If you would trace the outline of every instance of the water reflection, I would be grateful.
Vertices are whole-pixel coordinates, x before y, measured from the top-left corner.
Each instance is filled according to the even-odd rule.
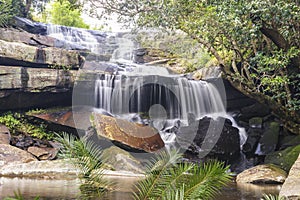
[[[32,199],[37,196],[39,196],[44,200],[56,200],[61,199],[68,200],[79,199],[80,192],[79,187],[81,182],[77,179],[69,180],[55,180],[35,179],[13,178],[6,178],[2,177],[0,180],[0,199],[10,196],[14,196],[14,192],[19,190],[26,200],[28,199]],[[278,194],[281,187],[280,185],[264,185],[244,184],[240,184],[232,183],[224,189],[220,195],[215,198],[215,200],[257,200],[261,198],[263,194]],[[137,177],[129,177],[111,176],[110,179],[116,182],[116,187],[117,191],[109,194],[105,199],[108,200],[131,200],[132,198],[130,191],[133,189],[134,184],[137,180]]]
[[[228,187],[224,188],[222,192],[215,200],[256,200],[261,199],[261,197],[265,194],[271,194],[275,195],[279,194],[280,188],[281,190],[281,185],[273,185],[267,184],[269,185],[263,184],[256,184],[242,183],[244,184],[238,183],[230,183]]]

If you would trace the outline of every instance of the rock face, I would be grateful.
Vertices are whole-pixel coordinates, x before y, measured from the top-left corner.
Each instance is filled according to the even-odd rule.
[[[32,161],[36,161],[37,159],[29,153],[16,147],[6,144],[0,144],[0,166],[8,163],[17,161],[23,163],[27,163]]]
[[[240,150],[240,139],[239,130],[233,126],[230,120],[222,118],[218,118],[214,120],[208,117],[205,117],[187,127],[181,127],[177,135],[179,144],[191,137],[193,143],[189,143],[188,151],[194,154],[207,154],[210,156],[216,157],[223,160],[230,160],[235,158],[239,154]],[[201,149],[201,151],[198,150]]]
[[[78,52],[74,51],[51,47],[39,48],[41,47],[32,46],[17,42],[8,42],[0,39],[0,64],[5,65],[15,65],[32,66],[32,65],[41,67],[50,65],[55,66],[63,66],[69,68],[79,68],[83,64],[84,58],[80,56]]]
[[[0,167],[0,176],[13,177],[28,177],[26,178],[34,177],[53,179],[67,179],[74,178],[78,177],[76,173],[79,172],[70,164],[65,160],[56,160],[54,161],[33,161],[29,163],[10,163],[4,166]]]
[[[132,123],[128,121],[107,116],[99,114],[93,113],[92,116],[92,123],[95,127],[98,135],[108,139],[114,141],[121,146],[132,150],[136,150],[148,152],[153,152],[158,150],[164,147],[164,143],[159,134],[156,130],[151,127],[147,126],[141,126],[140,124]]]
[[[276,151],[267,155],[265,158],[265,163],[269,163],[274,164],[279,166],[283,169],[288,172],[294,163],[297,159],[300,152],[300,145],[292,147],[289,147],[281,151]]]
[[[142,167],[141,163],[137,160],[128,152],[120,148],[115,146],[111,146],[111,147],[104,150],[102,154],[104,158],[107,158],[107,161],[105,163],[108,167],[115,171],[130,171],[136,173],[143,173]]]
[[[259,165],[252,168],[246,170],[241,173],[237,175],[236,182],[239,183],[271,183],[269,184],[276,183],[283,183],[285,180],[287,176],[286,172],[278,167],[274,165]]]
[[[279,195],[283,197],[285,197],[291,200],[299,200],[300,198],[300,154],[298,158],[292,167],[287,178],[282,187]]]

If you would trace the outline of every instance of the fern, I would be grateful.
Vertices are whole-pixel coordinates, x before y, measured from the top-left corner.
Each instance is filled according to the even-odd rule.
[[[98,195],[96,196],[101,196],[105,194],[108,190],[112,188],[113,184],[112,182],[104,179],[103,163],[108,159],[103,157],[101,149],[95,143],[84,138],[77,139],[73,136],[64,133],[62,136],[57,136],[57,141],[61,143],[63,147],[60,151],[60,157],[67,159],[79,170],[79,176],[82,181],[81,189],[83,194],[88,197]]]
[[[203,199],[208,199],[214,197],[222,187],[228,183],[230,179],[230,175],[226,172],[229,167],[225,167],[223,163],[216,161],[211,161],[200,166],[192,163],[179,163],[181,156],[177,151],[165,152],[167,151],[163,151],[158,154],[158,156],[150,161],[147,165],[147,173],[146,178],[137,183],[135,192],[133,194],[134,199],[139,200],[153,199],[158,200],[162,199],[162,200]]]
[[[268,195],[264,194],[262,200],[285,200],[286,198],[285,197],[281,197],[278,195]]]

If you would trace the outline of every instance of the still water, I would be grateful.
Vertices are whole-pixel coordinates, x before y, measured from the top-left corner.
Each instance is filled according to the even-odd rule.
[[[78,199],[80,192],[79,188],[80,182],[78,179],[66,180],[58,180],[36,179],[14,178],[10,178],[0,177],[0,199],[3,199],[8,196],[13,197],[15,192],[19,191],[23,196],[25,200],[30,200],[35,198],[33,197],[39,196],[43,200],[72,200]],[[257,200],[261,198],[263,194],[278,194],[281,186],[279,185],[263,185],[243,184],[239,184],[231,183],[228,187],[224,189],[220,195],[215,198],[215,200]],[[117,183],[118,192],[114,192],[109,195],[106,199],[111,200],[131,200],[132,198],[130,192],[133,186],[137,179],[136,177],[109,177]]]

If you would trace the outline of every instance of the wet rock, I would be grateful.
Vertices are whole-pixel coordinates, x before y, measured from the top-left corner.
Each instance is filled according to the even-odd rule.
[[[120,148],[115,146],[111,146],[110,148],[103,150],[103,152],[102,154],[104,158],[107,158],[105,165],[114,171],[130,171],[136,173],[144,173],[143,168],[140,162],[136,159],[128,152]]]
[[[223,160],[229,160],[233,159],[239,155],[240,151],[240,139],[239,130],[233,126],[230,120],[220,117],[215,120],[209,117],[205,117],[187,127],[181,127],[177,136],[177,142],[181,144],[184,140],[186,144],[180,146],[185,146],[190,145],[188,150],[193,154],[213,156]]]
[[[242,149],[242,150],[247,156],[252,155],[254,154],[257,148],[257,146],[262,134],[262,130],[261,129],[253,128],[249,128],[249,130],[247,132],[248,137],[247,138],[246,142],[243,144]]]
[[[267,183],[271,184],[278,183],[283,183],[287,177],[287,173],[285,171],[274,165],[259,165],[246,170],[241,173],[237,175],[236,182],[239,183]]]
[[[0,166],[8,163],[15,162],[27,163],[28,162],[35,161],[37,160],[34,156],[27,152],[16,147],[6,144],[0,144]]]
[[[47,33],[47,28],[45,24],[37,22],[30,21],[29,19],[17,17],[14,17],[14,25],[22,29],[31,33],[36,34],[46,35]]]
[[[254,117],[249,120],[249,125],[251,128],[255,128],[260,129],[262,128],[263,120],[261,117]]]
[[[276,151],[265,156],[265,163],[269,163],[274,164],[281,167],[283,169],[288,172],[298,157],[298,156],[300,152],[300,145],[292,147],[289,147],[280,151]]]
[[[128,148],[132,150],[136,150],[148,152],[153,152],[158,150],[164,147],[164,143],[159,134],[156,130],[148,126],[144,126],[140,124],[134,123],[121,119],[111,117],[95,113],[92,113],[92,123],[95,127],[98,135],[115,142],[124,148]]]
[[[0,144],[10,144],[10,138],[11,138],[9,129],[4,125],[0,124]]]
[[[54,161],[33,161],[29,163],[9,163],[4,166],[0,167],[0,176],[13,177],[39,178],[56,179],[72,179],[77,178],[77,172],[78,172],[70,162],[71,161],[63,160],[56,160]]]
[[[255,103],[255,104],[245,107],[241,109],[241,115],[238,117],[241,119],[249,119],[253,117],[262,117],[266,116],[270,114],[270,110],[268,106],[259,103]]]
[[[293,165],[289,173],[287,178],[282,187],[279,194],[280,196],[285,197],[291,200],[299,200],[300,196],[300,154],[298,158],[296,161]]]
[[[29,66],[29,67],[33,66],[46,67],[50,65],[58,67],[78,68],[84,63],[84,58],[80,56],[78,52],[69,50],[50,47],[43,48],[27,45],[22,43],[14,42],[8,42],[0,39],[0,64],[5,65],[20,66]]]
[[[41,147],[32,146],[28,148],[27,151],[36,157],[40,160],[51,160],[55,158],[58,152],[58,150],[54,148],[42,147]]]
[[[256,153],[259,155],[265,155],[275,151],[276,148],[278,143],[279,135],[280,131],[280,127],[279,123],[275,122],[271,122],[269,123],[265,123],[265,127],[264,128],[265,130],[258,144],[259,148],[259,152]]]

